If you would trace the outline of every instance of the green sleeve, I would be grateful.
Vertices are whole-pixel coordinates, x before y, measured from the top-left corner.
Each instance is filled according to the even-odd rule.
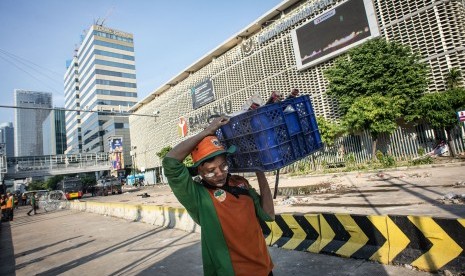
[[[260,197],[254,188],[249,188],[249,193],[252,198],[254,203],[256,216],[261,220],[269,222],[274,221],[263,209],[261,206],[260,201]]]
[[[162,165],[164,169],[164,173],[173,192],[176,197],[179,201],[186,209],[195,222],[199,224],[199,206],[200,202],[199,193],[199,185],[194,182],[186,166],[181,162],[173,158],[165,157],[162,162]]]

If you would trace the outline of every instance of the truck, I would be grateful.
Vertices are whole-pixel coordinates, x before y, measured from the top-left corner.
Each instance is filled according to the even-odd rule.
[[[98,196],[106,196],[110,194],[122,194],[122,185],[120,180],[115,177],[103,177],[99,179],[98,178],[95,188],[95,194]]]

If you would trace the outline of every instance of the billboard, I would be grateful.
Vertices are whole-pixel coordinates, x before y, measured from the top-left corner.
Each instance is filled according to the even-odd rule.
[[[213,85],[211,79],[209,79],[192,88],[191,89],[192,101],[193,105],[193,109],[196,109],[206,104],[214,101],[214,92]]]
[[[111,162],[112,170],[120,170],[124,169],[124,157],[122,152],[114,152],[111,157]]]
[[[112,170],[119,170],[124,169],[124,163],[123,146],[122,137],[113,137],[109,138],[109,148],[110,158]]]
[[[302,70],[322,62],[342,53],[353,47],[365,42],[368,38],[379,36],[379,30],[373,5],[371,0],[349,0],[338,5],[327,11],[305,24],[291,31],[295,56],[298,70]]]
[[[457,117],[460,123],[461,122],[465,122],[465,111],[458,111],[457,113]]]
[[[122,138],[110,138],[110,153],[117,152],[123,152],[123,149]]]

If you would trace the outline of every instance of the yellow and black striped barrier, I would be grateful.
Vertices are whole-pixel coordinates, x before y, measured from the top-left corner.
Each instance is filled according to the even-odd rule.
[[[465,271],[465,219],[450,219],[409,216],[371,216],[344,214],[308,214],[304,215],[282,214],[276,216],[275,222],[261,224],[268,245],[281,247],[287,249],[329,254],[353,258],[370,260],[386,264],[408,264],[426,271],[448,270],[454,273],[460,273]]]

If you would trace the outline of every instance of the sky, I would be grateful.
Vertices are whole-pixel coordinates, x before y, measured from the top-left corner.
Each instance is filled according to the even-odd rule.
[[[282,2],[281,0],[236,0],[232,1],[192,0],[162,1],[153,0],[0,0],[0,106],[14,106],[14,89],[52,92],[54,107],[64,107],[63,77],[66,69],[66,61],[72,58],[75,48],[80,44],[80,36],[95,22],[104,20],[104,26],[133,34],[134,38],[138,95],[138,100],[145,98],[149,93],[163,85],[180,72],[212,50]],[[0,108],[0,123],[14,121],[14,108]]]

